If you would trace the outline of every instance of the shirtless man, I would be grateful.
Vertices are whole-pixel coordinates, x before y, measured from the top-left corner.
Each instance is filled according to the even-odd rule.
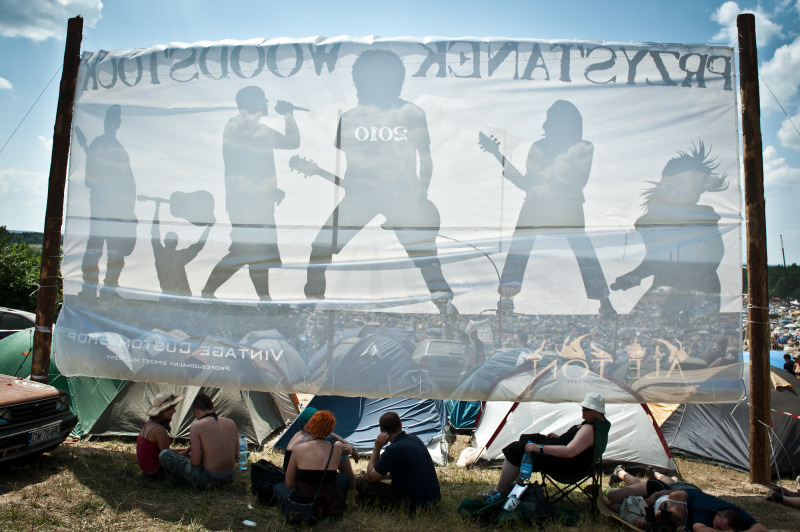
[[[193,402],[192,406],[196,420],[190,427],[190,436],[191,446],[188,458],[168,449],[163,450],[159,455],[159,461],[163,468],[171,472],[180,478],[200,488],[215,486],[232,480],[235,470],[235,465],[239,457],[238,434],[237,427],[232,420],[217,415],[212,401],[206,394],[198,394]]]

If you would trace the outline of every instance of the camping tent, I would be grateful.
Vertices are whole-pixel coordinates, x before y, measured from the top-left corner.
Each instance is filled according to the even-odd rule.
[[[71,410],[80,418],[74,434],[79,437],[87,434],[117,436],[136,436],[146,419],[145,411],[157,393],[165,391],[186,397],[178,406],[173,421],[172,432],[177,437],[188,438],[190,425],[193,420],[193,413],[190,407],[192,401],[197,394],[204,393],[211,397],[219,413],[234,420],[241,431],[252,444],[263,445],[272,434],[296,417],[298,410],[295,398],[289,394],[258,392],[235,389],[226,389],[191,386],[178,387],[166,384],[86,377],[65,377],[60,374],[55,363],[51,360],[49,384],[69,393]],[[23,377],[30,376],[33,331],[33,327],[0,340],[0,373]]]
[[[535,433],[561,433],[580,421],[580,410],[578,405],[573,403],[558,403],[527,402],[521,403],[498,401],[491,401],[486,403],[472,442],[472,449],[465,450],[463,457],[472,455],[471,463],[476,458],[482,461],[491,462],[502,460],[502,447],[517,440],[520,434]],[[630,403],[626,404],[607,404],[607,418],[611,423],[608,446],[603,456],[604,465],[625,464],[631,466],[654,466],[663,471],[675,471],[675,466],[670,453],[645,405]],[[459,464],[465,463],[460,459]]]
[[[611,423],[608,445],[603,457],[605,464],[620,463],[631,465],[652,465],[664,471],[675,471],[674,462],[649,411],[631,391],[582,365],[563,364],[556,375],[551,371],[533,371],[528,359],[529,350],[516,348],[495,352],[489,360],[461,382],[454,395],[465,398],[470,397],[477,390],[483,390],[491,397],[517,396],[519,402],[487,401],[473,437],[473,447],[464,451],[458,464],[469,464],[476,460],[493,461],[502,459],[502,448],[524,433],[561,433],[581,420],[578,404],[583,398],[587,389],[603,394],[607,402],[607,417]],[[546,398],[554,403],[539,402],[538,398]]]
[[[347,391],[357,395],[368,392],[373,396],[391,395],[401,397],[440,397],[441,392],[428,376],[413,360],[401,345],[388,337],[376,334],[368,334],[358,339],[347,339],[334,348],[330,364],[331,370],[319,374],[314,373],[311,378],[320,383],[315,394],[330,394],[334,389]]]
[[[749,470],[750,438],[750,424],[749,379],[745,379],[747,394],[740,403],[712,403],[651,406],[668,445],[674,451],[718,462],[742,470]],[[780,368],[770,367],[772,383],[770,397],[772,416],[772,426],[770,432],[772,451],[771,461],[773,474],[794,478],[800,471],[800,400],[798,380]],[[746,372],[749,372],[749,361],[746,365]]]
[[[396,411],[400,417],[405,432],[418,436],[429,450],[434,463],[444,466],[447,462],[448,444],[445,435],[446,411],[442,400],[386,398],[372,399],[360,397],[322,396],[317,395],[306,405],[321,410],[330,410],[336,418],[335,433],[353,444],[359,452],[368,452],[372,450],[376,438],[380,432],[378,424],[380,416],[385,412]],[[275,443],[273,447],[284,450],[291,438],[300,428],[296,419]]]
[[[483,403],[480,401],[461,401],[447,400],[445,403],[447,409],[448,421],[454,430],[472,431],[476,428],[481,412]]]

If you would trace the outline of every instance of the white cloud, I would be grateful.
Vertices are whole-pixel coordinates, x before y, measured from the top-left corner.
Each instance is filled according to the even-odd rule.
[[[45,216],[47,187],[48,178],[47,174],[15,169],[0,170],[0,225],[5,225],[8,229],[41,231],[42,224]]]
[[[773,192],[797,187],[800,183],[800,168],[793,168],[783,157],[779,157],[776,149],[772,146],[768,146],[762,151],[765,188]]]
[[[66,33],[67,19],[79,15],[83,17],[85,26],[93,27],[100,18],[103,5],[101,0],[3,0],[2,13],[0,20],[0,35],[7,37],[19,37],[39,41],[51,38],[63,38]]]
[[[13,87],[12,83],[4,78],[0,77],[0,90],[5,89],[13,89]]]
[[[785,147],[800,151],[800,124],[800,113],[790,118],[792,119],[787,118],[783,120],[777,134],[781,144]]]
[[[53,140],[52,137],[49,137],[37,136],[37,138],[42,145],[48,150],[46,151],[52,151]]]
[[[779,47],[772,58],[763,63],[759,69],[761,78],[768,85],[769,90],[761,91],[761,102],[763,108],[778,108],[774,100],[776,97],[785,110],[795,97],[800,83],[800,36],[792,42]]]
[[[745,8],[740,8],[736,2],[732,1],[726,1],[712,14],[711,19],[722,26],[721,30],[711,39],[716,42],[726,42],[735,47],[738,46],[738,32],[736,22],[737,16],[741,13],[753,13],[755,17],[756,41],[758,47],[764,46],[768,43],[775,37],[780,37],[782,30],[782,26],[771,21],[770,14],[763,12],[760,7],[754,10]]]

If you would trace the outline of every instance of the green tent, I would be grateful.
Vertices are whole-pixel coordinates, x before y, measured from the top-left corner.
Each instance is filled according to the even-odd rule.
[[[184,401],[179,404],[173,419],[172,430],[174,437],[188,438],[190,425],[194,418],[190,405],[197,394],[204,393],[212,399],[218,413],[234,420],[239,430],[252,444],[263,445],[271,435],[291,422],[299,412],[296,397],[292,394],[260,392],[235,389],[225,389],[194,386],[178,386],[162,383],[139,382],[82,376],[63,377],[52,359],[49,374],[49,384],[68,393],[72,412],[78,416],[78,423],[73,431],[73,436],[81,437],[88,434],[114,436],[136,436],[147,418],[145,412],[157,394],[162,391],[184,396]],[[20,331],[0,340],[0,373],[21,377],[30,377],[31,370],[34,328]]]

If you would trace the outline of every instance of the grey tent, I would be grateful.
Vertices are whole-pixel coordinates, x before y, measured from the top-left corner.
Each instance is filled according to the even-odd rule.
[[[659,412],[651,405],[660,424],[661,430],[668,445],[673,452],[702,458],[745,471],[749,470],[750,438],[750,392],[749,379],[745,379],[746,395],[739,403],[715,403],[668,405],[659,405]],[[771,465],[773,475],[793,478],[800,473],[800,384],[799,380],[783,370],[770,366],[772,385],[770,395],[772,426],[769,431],[772,450]],[[749,361],[746,365],[745,373],[749,373]]]

